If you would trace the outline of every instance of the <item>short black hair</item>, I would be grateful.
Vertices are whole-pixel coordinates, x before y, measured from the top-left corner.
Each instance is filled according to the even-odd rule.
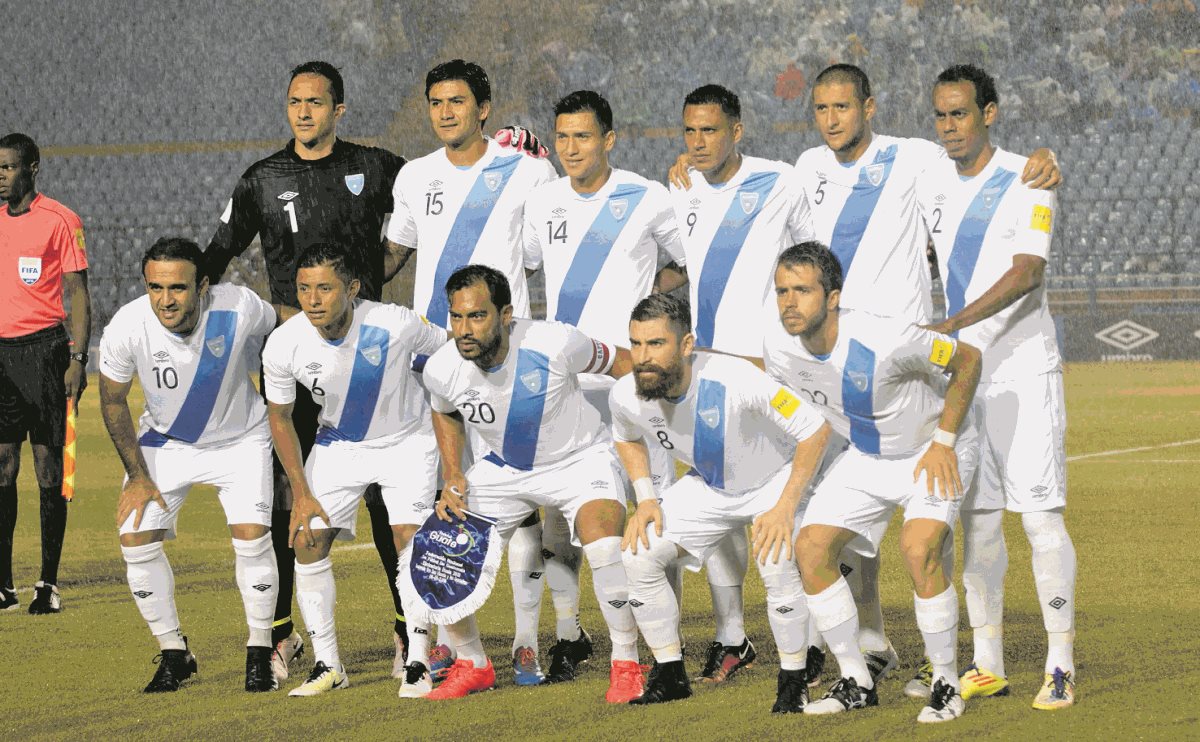
[[[436,66],[427,73],[425,81],[425,93],[428,101],[430,90],[435,84],[450,80],[460,80],[466,83],[475,99],[478,105],[491,100],[491,85],[486,71],[478,64],[460,59],[454,59]]]
[[[451,298],[454,293],[477,283],[484,283],[488,288],[490,300],[497,309],[501,310],[512,303],[511,292],[508,280],[501,272],[489,266],[478,264],[470,264],[455,271],[448,279],[445,286],[447,299]]]
[[[315,60],[306,62],[292,69],[290,81],[302,74],[314,74],[322,76],[329,80],[331,93],[334,106],[344,103],[344,86],[343,79],[338,69],[330,63],[323,61]]]
[[[556,118],[560,115],[578,113],[589,111],[594,114],[600,126],[602,135],[613,130],[613,119],[610,105],[604,97],[592,90],[579,90],[568,94],[559,100],[554,106],[554,114]]]
[[[648,296],[637,303],[631,313],[630,321],[644,322],[660,318],[666,318],[671,328],[677,335],[681,339],[692,331],[690,306],[688,300],[674,297],[665,293],[655,293]]]
[[[777,261],[777,267],[793,268],[803,265],[814,267],[820,271],[821,283],[826,295],[835,290],[841,290],[843,285],[843,269],[838,259],[830,249],[820,242],[814,240],[801,243],[790,247],[783,251]]]
[[[40,150],[32,138],[22,133],[12,132],[0,138],[0,148],[11,149],[17,152],[23,166],[28,167],[35,163],[40,162]]]
[[[685,98],[684,107],[691,105],[703,105],[712,104],[720,106],[723,113],[731,119],[740,120],[741,116],[741,108],[738,96],[728,89],[720,85],[714,84],[708,84],[692,90]]]
[[[827,67],[815,78],[813,88],[823,84],[849,83],[854,85],[857,98],[862,103],[872,96],[869,79],[863,70],[852,64],[835,64]]]
[[[935,86],[945,83],[970,82],[974,85],[975,101],[981,111],[990,103],[998,105],[999,101],[993,78],[981,68],[968,64],[952,66],[942,71],[937,77]]]
[[[205,256],[197,243],[184,237],[174,236],[159,238],[150,246],[144,254],[141,261],[141,270],[144,278],[146,265],[151,261],[182,261],[192,263],[195,268],[195,278],[197,286],[203,277],[207,275],[204,268],[205,264]]]
[[[328,265],[332,267],[336,275],[348,286],[351,281],[358,278],[359,271],[354,259],[343,247],[327,242],[319,242],[311,245],[303,250],[297,260],[296,267],[297,274],[301,268],[310,268]]]

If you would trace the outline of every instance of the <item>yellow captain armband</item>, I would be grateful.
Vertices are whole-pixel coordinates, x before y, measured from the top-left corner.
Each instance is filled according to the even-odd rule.
[[[944,367],[948,364],[952,357],[954,352],[954,346],[952,342],[939,338],[934,338],[929,358],[930,362],[940,367]]]
[[[785,388],[781,387],[771,401],[771,406],[785,418],[791,418],[801,403],[797,397]]]
[[[1053,213],[1049,206],[1042,205],[1034,205],[1032,213],[1030,228],[1049,234],[1051,230],[1053,218]]]

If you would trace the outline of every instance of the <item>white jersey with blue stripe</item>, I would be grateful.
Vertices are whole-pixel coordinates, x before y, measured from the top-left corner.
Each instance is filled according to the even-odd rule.
[[[124,384],[137,375],[145,395],[145,409],[138,423],[142,446],[161,446],[170,438],[201,446],[223,443],[244,437],[250,430],[265,425],[266,409],[250,378],[262,338],[274,328],[276,311],[248,288],[222,283],[210,287],[194,331],[183,337],[165,329],[154,314],[148,296],[142,296],[121,307],[104,330],[100,345],[100,373],[112,380]]]
[[[691,308],[697,347],[757,358],[762,350],[762,326],[776,316],[773,298],[773,275],[775,262],[780,253],[789,246],[813,238],[809,202],[792,166],[781,162],[745,156],[737,173],[726,183],[711,185],[699,171],[691,171],[692,186],[685,191],[672,186],[671,194],[684,245],[689,274]]]
[[[809,198],[817,240],[829,246],[843,266],[844,285],[840,305],[922,324],[932,319],[931,280],[926,254],[928,235],[917,201],[916,180],[929,166],[946,159],[943,148],[926,140],[874,135],[865,151],[854,163],[841,164],[828,146],[823,145],[806,150],[796,161],[797,174]]]
[[[786,385],[781,385],[745,359],[700,351],[693,355],[689,388],[681,399],[646,401],[637,396],[634,376],[620,378],[610,394],[613,440],[625,442],[645,440],[648,446],[660,446],[693,470],[712,488],[731,493],[740,493],[759,488],[793,460],[797,442],[811,437],[825,422],[820,413]]]
[[[947,317],[952,317],[985,293],[1013,266],[1014,255],[1025,254],[1048,260],[1057,198],[1052,191],[1030,189],[1019,181],[1028,159],[997,148],[989,162],[977,176],[960,177],[952,160],[946,159],[927,172],[919,181],[919,200],[933,236],[946,297]],[[1021,379],[1061,368],[1056,331],[1047,303],[1046,288],[1043,284],[996,314],[958,332],[959,337],[983,351],[982,382]]]
[[[577,326],[587,335],[613,345],[629,345],[629,320],[633,307],[652,292],[657,271],[670,262],[684,264],[685,258],[676,220],[666,187],[631,172],[613,169],[607,182],[594,194],[579,194],[573,189],[567,176],[533,190],[525,206],[524,247],[525,268],[532,270],[543,269],[546,283],[547,318]]]
[[[796,389],[806,401],[816,404],[827,418],[835,431],[863,453],[886,456],[906,456],[926,449],[942,414],[947,383],[944,372],[957,347],[956,340],[898,318],[882,317],[858,310],[842,309],[839,314],[837,339],[830,354],[818,357],[805,349],[799,337],[790,336],[777,320],[768,331],[764,346],[765,369],[773,378]]]
[[[446,414],[460,412],[467,427],[474,430],[491,452],[486,458],[526,471],[564,459],[594,443],[609,439],[596,408],[586,403],[579,384],[579,374],[607,373],[614,359],[614,348],[583,334],[577,329],[563,323],[517,319],[511,325],[507,357],[494,368],[484,370],[472,361],[464,360],[452,342],[430,357],[422,373],[434,410]]]
[[[387,239],[394,243],[417,249],[413,307],[435,324],[448,328],[448,304],[444,289],[447,279],[455,270],[469,264],[485,264],[503,273],[510,283],[515,316],[529,317],[529,296],[522,260],[523,211],[527,196],[536,187],[558,177],[551,163],[508,149],[489,139],[485,155],[473,165],[463,169],[450,162],[443,148],[406,164],[397,176],[393,190],[394,208],[387,230]]]
[[[395,435],[405,435],[418,430],[431,430],[428,404],[412,369],[413,355],[433,353],[447,342],[447,334],[406,307],[363,300],[355,302],[352,321],[346,335],[336,342],[324,339],[303,313],[295,315],[269,336],[262,358],[267,400],[278,405],[294,403],[296,382],[308,387],[320,408],[316,444],[325,446],[334,441],[360,442]]]

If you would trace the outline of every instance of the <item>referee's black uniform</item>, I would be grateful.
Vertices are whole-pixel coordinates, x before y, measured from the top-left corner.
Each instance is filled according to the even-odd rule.
[[[337,139],[330,155],[317,160],[304,160],[295,153],[295,139],[274,154],[253,164],[241,177],[205,254],[211,282],[218,282],[233,258],[242,254],[257,234],[263,249],[270,285],[271,303],[299,308],[295,286],[296,260],[308,246],[325,242],[345,248],[361,272],[359,297],[377,301],[382,299],[384,256],[381,227],[393,207],[392,186],[405,159],[381,148],[364,146]],[[276,510],[273,514],[272,534],[280,573],[280,586],[273,640],[277,642],[289,635],[295,555],[287,546],[290,511],[280,509],[280,493],[287,480],[275,458]],[[395,583],[398,559],[386,510],[377,486],[371,486],[366,494],[375,544],[387,575],[398,618],[403,613]],[[311,450],[317,427],[318,408],[307,389],[298,383],[293,418],[304,456]],[[407,642],[404,624],[397,618],[396,631]]]

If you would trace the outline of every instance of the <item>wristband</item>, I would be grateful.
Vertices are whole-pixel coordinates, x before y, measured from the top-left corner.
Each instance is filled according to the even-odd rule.
[[[640,504],[648,500],[657,500],[658,498],[651,478],[647,477],[643,477],[633,482],[633,487],[635,494],[637,503]]]
[[[948,432],[940,428],[936,428],[932,438],[932,442],[940,444],[949,447],[953,449],[957,440],[957,434]]]

